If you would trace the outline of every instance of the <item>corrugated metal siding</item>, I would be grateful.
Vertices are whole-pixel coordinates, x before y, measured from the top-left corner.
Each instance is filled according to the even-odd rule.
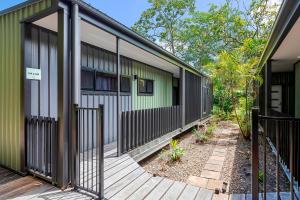
[[[0,164],[1,164],[16,170],[20,170],[20,130],[24,128],[21,125],[25,117],[21,111],[23,102],[21,102],[22,98],[22,91],[21,78],[24,76],[21,73],[21,54],[20,56],[21,48],[21,40],[20,21],[37,13],[51,6],[51,0],[44,0],[39,2],[9,13],[0,16],[0,92],[1,94],[0,101]]]
[[[153,96],[142,96],[138,95],[137,90],[137,80],[133,81],[132,89],[133,105],[133,109],[135,110],[152,108],[173,106],[172,105],[172,74],[146,65],[142,63],[135,61],[133,61],[132,70],[132,75],[138,75],[139,78],[142,78],[154,80],[154,92]]]
[[[82,91],[81,100],[80,106],[85,107],[98,107],[99,103],[104,105],[104,143],[106,144],[111,143],[117,140],[117,129],[116,125],[117,119],[117,99],[116,94],[112,93],[103,93],[88,91]],[[82,67],[86,67],[90,68],[95,69],[101,72],[116,74],[116,58],[115,54],[87,44],[82,42],[82,58],[81,56]],[[121,56],[121,75],[131,76],[132,61]],[[122,94],[121,99],[121,107],[122,111],[130,111],[132,108],[132,97],[129,95],[123,96]]]

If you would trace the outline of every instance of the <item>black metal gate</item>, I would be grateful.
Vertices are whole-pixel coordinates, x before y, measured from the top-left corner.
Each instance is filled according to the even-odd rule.
[[[75,186],[75,189],[85,191],[97,196],[97,198],[102,199],[104,194],[104,171],[103,167],[104,163],[103,144],[103,106],[101,104],[98,108],[88,108],[76,107],[76,142],[77,140],[76,149]]]
[[[56,182],[56,175],[57,153],[56,151],[57,147],[57,121],[53,118],[37,116],[26,117],[26,150],[27,151],[26,158],[26,165],[29,172],[35,175],[45,179],[54,183]]]

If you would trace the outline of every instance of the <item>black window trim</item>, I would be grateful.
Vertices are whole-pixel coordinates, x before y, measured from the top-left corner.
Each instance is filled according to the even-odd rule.
[[[138,96],[154,96],[154,80],[150,79],[142,78],[138,78],[137,86],[137,90]],[[152,83],[152,91],[151,93],[147,92],[140,92],[139,85],[139,81],[141,80],[145,80],[147,83],[147,81],[151,81]]]
[[[93,74],[93,89],[83,88],[81,88],[81,90],[82,92],[91,94],[92,93],[96,94],[111,95],[116,95],[117,93],[117,91],[103,90],[96,90],[96,77],[97,73],[102,74],[105,76],[112,77],[116,77],[117,79],[117,75],[113,73],[108,72],[104,72],[100,70],[82,66],[81,69],[81,71],[85,71],[92,72]],[[127,92],[120,91],[121,96],[131,96],[132,86],[132,77],[129,75],[121,75],[121,79],[122,81],[122,77],[128,78],[129,80],[129,84],[130,90],[131,91]],[[121,87],[120,85],[120,89],[121,91]],[[122,83],[123,82],[119,83],[122,84]]]

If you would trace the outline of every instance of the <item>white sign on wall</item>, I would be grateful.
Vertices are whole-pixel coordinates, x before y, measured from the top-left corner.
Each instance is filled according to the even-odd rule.
[[[41,69],[33,68],[26,68],[26,79],[33,80],[41,80]]]

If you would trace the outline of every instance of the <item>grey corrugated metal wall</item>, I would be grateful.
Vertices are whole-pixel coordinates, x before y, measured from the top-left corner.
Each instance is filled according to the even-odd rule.
[[[104,105],[104,140],[105,144],[111,143],[117,141],[117,129],[116,125],[117,117],[117,100],[116,93],[108,92],[106,93],[104,92],[82,91],[81,100],[80,106],[85,107],[98,107],[99,103]],[[116,74],[116,56],[112,53],[82,42],[82,53],[81,55],[82,67],[87,67],[98,71],[107,73]],[[127,76],[131,76],[132,61],[121,56],[121,74]],[[130,111],[132,108],[132,99],[131,95],[121,95],[121,107],[122,111]]]
[[[41,81],[31,80],[27,80],[28,84],[30,85],[30,110],[25,114],[36,116],[50,117],[57,118],[57,37],[55,33],[36,27],[28,26],[26,30],[25,46],[24,46],[26,50],[24,59],[24,63],[27,68],[36,68],[41,69]],[[29,99],[26,99],[27,102]]]

